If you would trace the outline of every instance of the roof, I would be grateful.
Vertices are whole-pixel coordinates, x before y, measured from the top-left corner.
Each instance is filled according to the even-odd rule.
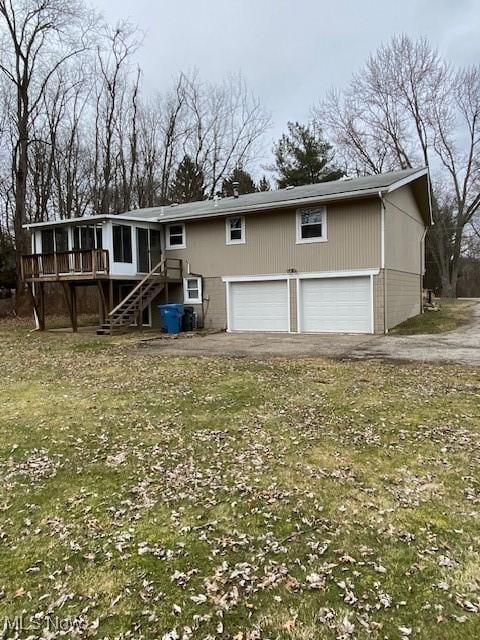
[[[423,182],[414,192],[426,223],[431,224],[428,172],[426,168],[410,169],[354,178],[345,178],[333,181],[270,191],[245,194],[238,196],[187,203],[139,209],[115,215],[97,215],[76,219],[85,222],[112,218],[132,221],[161,222],[169,222],[199,218],[220,216],[232,213],[248,213],[265,210],[312,204],[318,202],[373,196],[390,192],[411,182],[418,181]],[[33,226],[53,224],[48,222],[29,225]],[[74,219],[60,222],[67,223]]]

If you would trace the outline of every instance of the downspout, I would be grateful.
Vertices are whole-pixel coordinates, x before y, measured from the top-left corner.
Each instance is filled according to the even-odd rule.
[[[384,333],[388,334],[387,309],[387,271],[385,267],[385,205],[382,191],[379,191],[378,194],[381,205],[381,218],[380,222],[381,232],[381,237],[380,241],[381,245],[381,255],[380,266],[383,271],[383,307],[384,311],[383,315],[384,325]]]
[[[421,270],[420,293],[420,310],[422,314],[424,313],[423,290],[423,277],[424,279],[426,269],[425,264],[425,248],[424,244],[426,235],[429,227],[425,227],[420,242],[420,258]]]
[[[187,262],[187,277],[192,276],[200,279],[201,283],[202,299],[201,303],[202,317],[202,322],[204,327],[206,323],[205,321],[208,310],[208,304],[205,310],[205,302],[209,302],[209,297],[205,298],[203,294],[204,288],[204,279],[203,275],[197,273],[191,272],[190,268],[190,264],[191,263]]]

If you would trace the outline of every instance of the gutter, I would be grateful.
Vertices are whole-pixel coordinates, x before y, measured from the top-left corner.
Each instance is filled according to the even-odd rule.
[[[380,241],[381,245],[381,269],[383,269],[383,293],[384,311],[383,315],[384,327],[384,334],[388,334],[388,325],[387,302],[387,271],[385,267],[385,203],[382,190],[378,191],[378,196],[380,200],[381,214],[381,237]]]
[[[21,226],[26,229],[59,226],[73,224],[82,225],[87,225],[91,223],[97,223],[100,221],[114,220],[119,219],[124,221],[141,222],[156,222],[156,219],[141,219],[136,217],[120,214],[107,214],[103,215],[98,215],[77,217],[73,218],[35,223],[29,223]]]

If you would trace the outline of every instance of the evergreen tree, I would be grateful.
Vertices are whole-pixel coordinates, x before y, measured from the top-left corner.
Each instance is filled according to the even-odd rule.
[[[297,122],[288,122],[288,134],[283,134],[278,143],[274,146],[275,164],[273,168],[279,176],[277,180],[278,187],[282,188],[291,185],[296,186],[336,180],[343,176],[344,172],[333,164],[333,152],[332,147],[323,137],[322,131],[314,125],[303,125]]]
[[[169,188],[168,195],[169,202],[183,203],[203,200],[205,196],[205,188],[203,172],[192,160],[189,155],[185,155],[183,159],[178,166],[176,172],[175,176]]]
[[[0,287],[14,288],[16,284],[15,265],[15,249],[11,238],[0,229]]]
[[[265,175],[263,175],[259,182],[258,186],[258,190],[259,192],[263,192],[270,191],[271,189],[270,181],[267,179]]]
[[[257,191],[255,183],[251,175],[246,171],[240,167],[235,167],[228,177],[223,180],[222,191],[225,196],[233,196],[233,182],[239,182],[239,193],[242,194],[252,193]]]

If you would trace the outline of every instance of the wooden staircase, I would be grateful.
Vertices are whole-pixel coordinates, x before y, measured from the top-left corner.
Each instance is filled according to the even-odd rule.
[[[182,276],[182,261],[171,258],[163,258],[134,288],[116,307],[109,312],[107,322],[101,325],[97,331],[97,335],[107,335],[124,332],[134,325],[140,327],[143,310],[158,296],[170,281],[179,282]],[[172,270],[178,274],[172,277],[170,274]]]

